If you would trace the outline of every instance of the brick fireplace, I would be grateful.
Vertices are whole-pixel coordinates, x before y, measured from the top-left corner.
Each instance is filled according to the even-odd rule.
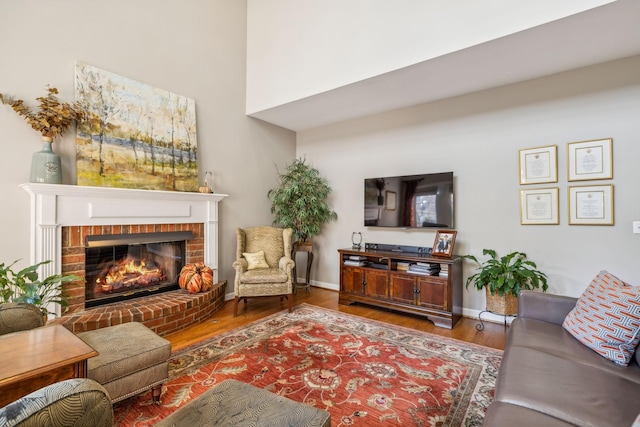
[[[31,195],[31,263],[49,260],[53,262],[42,266],[39,272],[43,277],[51,274],[70,273],[84,277],[86,236],[115,235],[131,235],[142,233],[192,232],[194,238],[186,241],[186,262],[203,262],[214,270],[214,281],[219,281],[218,272],[218,203],[227,195],[90,187],[28,183],[20,186]],[[217,286],[208,294],[187,294],[183,289],[89,309],[85,307],[84,282],[73,282],[64,289],[69,296],[69,313],[53,322],[62,323],[74,332],[78,332],[130,321],[140,321],[162,334],[172,332],[196,321],[211,310],[210,304],[220,305],[220,296],[224,300],[224,286]],[[60,316],[60,306],[49,308]]]
[[[166,233],[188,231],[193,233],[194,239],[186,241],[186,263],[204,262],[204,224],[151,224],[129,225],[99,226],[68,226],[62,227],[61,249],[62,256],[61,261],[61,273],[72,274],[85,277],[85,243],[88,236],[104,236],[135,235],[145,233]],[[65,292],[69,297],[69,313],[85,309],[85,300],[86,296],[85,287],[90,283],[74,282],[65,285]]]

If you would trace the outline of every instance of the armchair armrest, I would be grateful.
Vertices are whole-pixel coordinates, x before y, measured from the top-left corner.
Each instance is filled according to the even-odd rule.
[[[574,307],[577,301],[577,298],[532,291],[521,291],[518,298],[518,317],[535,319],[561,325],[565,317]]]
[[[0,409],[0,425],[9,427],[13,426],[34,427],[45,425],[60,425],[61,420],[66,425],[88,425],[100,427],[113,426],[113,411],[110,397],[106,390],[98,383],[90,379],[79,378],[58,382],[42,388]]]
[[[291,258],[284,256],[286,257],[282,257],[279,261],[279,268],[284,271],[288,273],[290,273],[293,269],[295,265],[295,262]]]
[[[236,271],[238,273],[243,273],[247,270],[248,266],[248,262],[245,258],[241,258],[233,262],[232,266]]]

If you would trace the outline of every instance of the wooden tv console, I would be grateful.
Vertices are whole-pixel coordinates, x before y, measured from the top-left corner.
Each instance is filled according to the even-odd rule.
[[[451,329],[462,316],[462,263],[460,257],[444,258],[415,253],[362,249],[340,249],[340,282],[339,303],[348,305],[356,302],[368,304],[426,317],[437,326]],[[448,270],[448,276],[433,276],[413,273],[403,270],[398,270],[398,263],[411,263],[440,264],[442,270]],[[349,261],[353,262],[352,257],[361,257],[366,265],[348,265]]]

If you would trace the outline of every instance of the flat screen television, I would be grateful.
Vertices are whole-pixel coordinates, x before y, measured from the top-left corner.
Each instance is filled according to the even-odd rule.
[[[364,225],[370,227],[423,228],[454,228],[454,185],[453,172],[436,173],[390,177],[370,178],[364,180]]]

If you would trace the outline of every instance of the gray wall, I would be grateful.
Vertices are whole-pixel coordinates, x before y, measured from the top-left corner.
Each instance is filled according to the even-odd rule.
[[[323,127],[298,133],[297,155],[304,155],[326,176],[333,187],[332,205],[339,215],[338,221],[327,226],[317,242],[318,252],[313,271],[314,278],[328,286],[339,283],[337,248],[350,246],[352,231],[362,231],[364,242],[432,246],[435,233],[427,231],[381,230],[363,227],[363,179],[372,177],[455,171],[456,253],[482,255],[482,248],[492,248],[502,255],[511,250],[524,251],[550,276],[550,292],[578,296],[597,272],[603,268],[636,286],[640,281],[640,272],[637,267],[640,254],[640,235],[632,233],[632,220],[640,220],[639,166],[640,149],[640,56],[459,97]],[[615,184],[615,226],[568,226],[567,187],[567,142],[613,137],[614,180],[575,182],[570,185]],[[518,150],[546,145],[558,145],[558,183],[533,186],[519,186]],[[560,225],[520,225],[519,193],[522,188],[558,187],[560,191]],[[484,309],[484,296],[473,289],[463,296],[468,315]],[[465,278],[472,270],[472,264],[465,264]]]
[[[149,0],[97,2],[77,0],[30,0],[20,1],[0,0],[0,92],[31,102],[45,93],[47,83],[61,90],[61,100],[72,101],[74,96],[74,65],[77,60],[196,100],[201,181],[205,171],[214,171],[216,192],[230,194],[220,205],[220,278],[233,282],[232,263],[235,257],[235,227],[270,224],[272,220],[266,193],[276,182],[276,165],[281,168],[295,156],[295,133],[245,116],[246,30],[246,0]],[[3,151],[0,161],[0,190],[4,207],[0,213],[0,262],[9,262],[21,258],[20,266],[26,266],[29,259],[29,197],[18,185],[28,180],[32,152],[40,150],[40,136],[7,106],[0,106],[0,141]],[[75,184],[75,145],[73,131],[54,143],[54,150],[62,156],[64,184]]]

